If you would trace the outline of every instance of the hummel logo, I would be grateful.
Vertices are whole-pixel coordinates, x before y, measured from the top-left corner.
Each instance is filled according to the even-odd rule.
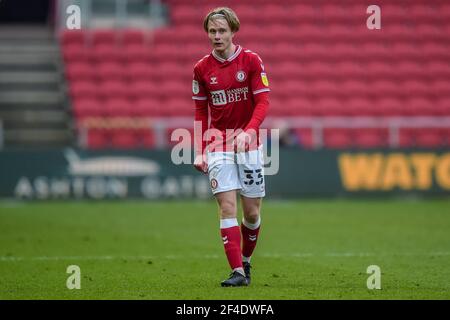
[[[223,236],[225,237],[222,237],[223,243],[226,244],[228,243],[228,239],[227,236]]]
[[[252,241],[256,241],[257,237],[256,235],[249,235],[249,240]]]
[[[217,77],[211,77],[210,80],[211,78],[210,84],[218,84],[217,79]]]

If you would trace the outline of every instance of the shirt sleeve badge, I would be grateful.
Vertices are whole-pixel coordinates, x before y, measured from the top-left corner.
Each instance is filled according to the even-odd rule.
[[[194,80],[193,80],[192,84],[192,88],[193,94],[198,94],[199,92],[199,85],[198,81]]]
[[[267,87],[269,86],[269,82],[267,76],[265,72],[262,72],[261,75],[261,79],[263,84]]]

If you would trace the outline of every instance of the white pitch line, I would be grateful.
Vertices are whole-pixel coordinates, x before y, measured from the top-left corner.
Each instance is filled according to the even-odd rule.
[[[153,256],[48,256],[26,257],[4,256],[0,256],[0,261],[50,261],[55,260],[53,261],[64,260],[138,260],[153,259],[157,257]]]
[[[171,255],[157,256],[113,256],[109,255],[105,256],[35,256],[28,257],[4,256],[0,256],[0,262],[40,261],[50,261],[73,260],[139,260],[162,259],[177,260],[193,258],[198,259],[218,259],[223,257],[217,254],[199,255],[177,255],[169,254]],[[450,252],[440,252],[418,253],[391,253],[387,254],[379,253],[362,253],[345,252],[341,253],[322,253],[318,254],[310,253],[293,253],[289,254],[267,253],[260,254],[259,256],[265,258],[296,258],[319,257],[365,257],[388,256],[449,256]]]

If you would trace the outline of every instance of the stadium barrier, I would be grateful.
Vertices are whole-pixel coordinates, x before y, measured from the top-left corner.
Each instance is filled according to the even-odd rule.
[[[294,117],[268,117],[264,123],[264,128],[278,128],[283,127],[290,130],[305,129],[311,132],[310,143],[308,138],[301,142],[303,148],[318,149],[327,147],[325,141],[325,130],[330,129],[349,129],[353,130],[378,129],[385,130],[387,134],[386,140],[382,137],[376,146],[380,148],[383,143],[387,147],[393,148],[408,147],[401,144],[401,130],[412,129],[432,130],[437,129],[441,130],[445,136],[441,142],[441,147],[450,145],[447,131],[450,126],[450,116],[417,116],[405,117],[401,116],[383,117],[353,116],[355,117],[334,116],[312,117]],[[90,130],[116,130],[122,128],[136,130],[153,134],[155,138],[153,148],[167,148],[170,144],[170,138],[168,134],[171,128],[185,128],[193,131],[192,117],[173,117],[89,117],[79,120],[77,124],[77,139],[78,147],[86,149],[96,149],[90,144],[89,137]],[[102,148],[108,148],[109,144],[105,144]],[[111,147],[117,147],[112,142]]]
[[[45,151],[0,151],[0,197],[29,200],[75,199],[125,199],[129,198],[144,199],[210,199],[211,193],[207,177],[198,173],[190,164],[174,165],[171,160],[170,151],[165,150],[143,151],[91,151],[69,149]],[[360,150],[346,151],[328,150],[306,151],[297,149],[283,148],[280,152],[279,174],[266,177],[267,198],[276,199],[291,199],[305,197],[319,197],[389,195],[425,195],[450,195],[450,150]]]
[[[0,119],[0,150],[2,150],[4,146],[4,132],[2,119]]]

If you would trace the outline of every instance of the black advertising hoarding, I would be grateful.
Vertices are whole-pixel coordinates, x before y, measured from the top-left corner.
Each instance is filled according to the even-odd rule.
[[[40,200],[63,199],[124,199],[129,198],[152,199],[207,199],[212,197],[207,177],[198,172],[189,164],[174,165],[169,151],[84,151],[72,149],[44,151],[8,151],[0,152],[0,197],[7,198]],[[403,150],[337,151],[330,150],[310,151],[295,149],[281,149],[278,174],[266,176],[267,198],[286,199],[315,196],[332,197],[339,196],[394,195],[450,195],[450,150],[421,150],[407,151]]]

